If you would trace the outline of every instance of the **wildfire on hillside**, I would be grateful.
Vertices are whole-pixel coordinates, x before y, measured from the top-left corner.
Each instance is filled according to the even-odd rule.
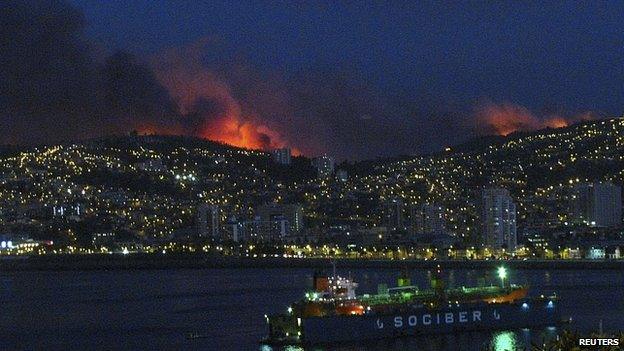
[[[505,136],[517,131],[530,131],[548,128],[562,128],[581,120],[588,120],[593,119],[592,114],[586,114],[570,117],[565,117],[557,115],[546,116],[541,118],[538,117],[522,106],[511,104],[489,104],[479,109],[477,115],[477,122],[480,128],[483,126],[488,133]]]

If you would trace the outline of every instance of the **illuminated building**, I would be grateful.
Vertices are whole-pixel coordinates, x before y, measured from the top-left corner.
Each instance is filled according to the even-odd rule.
[[[136,163],[135,166],[139,169],[144,171],[153,172],[163,172],[167,171],[167,167],[163,164],[162,159],[158,158],[151,158],[144,161]]]
[[[592,247],[586,251],[586,258],[589,259],[601,259],[599,260],[605,259],[606,255],[605,253],[605,249],[601,248],[596,248]]]
[[[78,204],[74,205],[61,205],[53,206],[52,211],[53,209],[53,217],[70,217],[68,216],[77,217],[81,217],[84,211],[83,206],[84,205]]]
[[[511,197],[508,190],[500,188],[489,188],[482,191],[481,215],[482,225],[482,243],[489,247],[498,249],[503,248],[510,250],[514,250],[517,244],[516,221],[516,206]]]

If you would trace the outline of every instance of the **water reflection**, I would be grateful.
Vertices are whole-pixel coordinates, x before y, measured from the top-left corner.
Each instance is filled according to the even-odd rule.
[[[305,350],[303,347],[290,345],[289,346],[285,346],[281,348],[273,348],[270,346],[266,345],[262,345],[260,350],[263,351],[274,351],[278,350],[289,351],[303,351]]]
[[[516,334],[510,331],[506,331],[495,334],[493,338],[493,344],[491,350],[494,351],[515,351],[517,348]]]
[[[359,342],[335,344],[319,346],[292,346],[272,347],[264,345],[259,349],[263,351],[327,351],[331,350],[342,351],[397,350],[428,350],[433,351],[456,350],[461,344],[461,350],[474,351],[530,351],[533,345],[543,345],[547,342],[557,337],[557,328],[552,328],[531,330],[525,329],[514,331],[474,332],[433,336],[410,337],[381,340],[371,340]]]

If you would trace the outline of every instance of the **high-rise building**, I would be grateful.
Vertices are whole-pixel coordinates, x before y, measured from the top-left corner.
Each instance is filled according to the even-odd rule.
[[[280,148],[272,151],[271,154],[273,161],[276,163],[284,165],[290,165],[291,163],[291,149],[289,148]]]
[[[582,224],[599,227],[614,227],[622,224],[622,210],[621,187],[615,185],[611,183],[606,182],[604,183],[590,183],[578,185],[572,188],[570,199],[570,213],[571,221],[578,224]]]
[[[420,235],[431,234],[436,236],[446,234],[446,217],[444,209],[442,206],[435,204],[422,204],[418,205],[410,206],[410,226],[415,235]]]
[[[329,177],[333,174],[335,166],[335,159],[327,155],[322,155],[312,160],[312,165],[316,168],[318,177],[323,178]]]
[[[386,201],[385,205],[384,216],[384,220],[387,230],[393,230],[402,229],[404,225],[403,214],[404,208],[404,204],[402,198],[391,198]]]
[[[282,239],[287,236],[298,235],[303,228],[303,217],[302,206],[298,204],[286,204],[270,203],[258,207],[255,214],[259,217],[260,225],[260,235],[263,240],[273,240]]]
[[[516,221],[516,206],[511,197],[508,190],[501,188],[491,188],[483,190],[481,202],[482,239],[482,243],[491,248],[504,248],[510,250],[515,250],[517,244]]]
[[[197,216],[198,236],[201,237],[208,237],[217,238],[219,237],[220,221],[220,213],[218,205],[211,205],[203,203],[198,206]]]

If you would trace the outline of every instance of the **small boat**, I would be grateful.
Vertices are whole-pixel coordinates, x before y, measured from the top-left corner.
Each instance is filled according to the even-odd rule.
[[[191,332],[186,334],[186,338],[191,340],[194,339],[199,339],[207,338],[211,337],[207,334],[203,334],[196,332]]]

